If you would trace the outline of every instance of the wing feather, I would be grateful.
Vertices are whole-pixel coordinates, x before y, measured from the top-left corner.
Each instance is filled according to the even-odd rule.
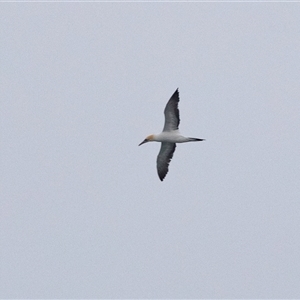
[[[165,108],[164,112],[165,118],[165,122],[164,126],[163,131],[167,131],[178,130],[179,125],[180,121],[178,105],[179,101],[179,95],[178,88],[171,97],[168,102]]]
[[[158,176],[162,182],[168,172],[168,170],[169,164],[173,156],[176,146],[176,144],[174,143],[162,142],[161,145],[160,151],[157,157],[157,168]]]

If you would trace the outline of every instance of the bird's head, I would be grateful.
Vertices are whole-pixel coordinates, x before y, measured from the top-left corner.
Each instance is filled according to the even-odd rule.
[[[154,135],[153,134],[148,136],[137,146],[139,146],[145,143],[150,142],[154,140]]]

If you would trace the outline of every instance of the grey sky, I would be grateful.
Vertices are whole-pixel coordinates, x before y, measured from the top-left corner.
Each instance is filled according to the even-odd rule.
[[[0,3],[1,123],[0,298],[300,298],[300,154],[300,17],[300,3]],[[161,183],[158,177],[155,164],[160,145],[156,143],[137,146],[148,134],[160,132],[163,126],[163,110],[168,100],[178,86],[180,94],[181,132],[188,136],[206,138],[205,142],[178,145],[166,179]]]

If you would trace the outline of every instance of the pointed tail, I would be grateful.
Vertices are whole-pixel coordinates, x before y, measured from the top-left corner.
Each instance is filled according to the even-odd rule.
[[[193,138],[189,137],[189,142],[196,141],[205,141],[205,139]]]

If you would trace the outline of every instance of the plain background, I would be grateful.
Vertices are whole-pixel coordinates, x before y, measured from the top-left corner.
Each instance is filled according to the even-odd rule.
[[[0,3],[1,121],[0,298],[300,298],[300,141],[300,3]],[[178,145],[165,181],[161,183],[156,172],[156,158],[160,145],[156,143],[137,146],[148,134],[160,132],[164,123],[163,108],[177,87],[180,93],[181,132],[187,136],[205,138],[205,142]]]

